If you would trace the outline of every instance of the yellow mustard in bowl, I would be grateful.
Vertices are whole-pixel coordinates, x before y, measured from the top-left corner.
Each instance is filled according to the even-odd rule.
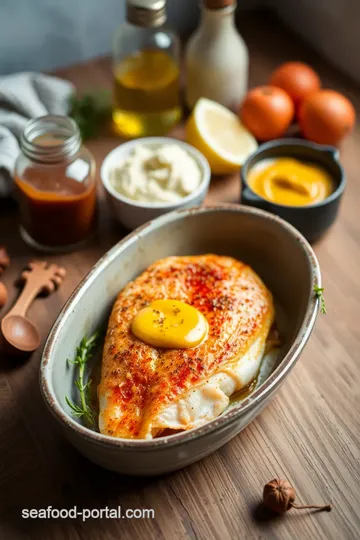
[[[334,191],[334,184],[331,175],[323,168],[319,165],[314,163],[307,163],[291,158],[284,157],[273,159],[263,160],[252,167],[248,175],[248,183],[250,188],[258,195],[272,202],[284,205],[293,206],[304,206],[316,203],[325,199]]]

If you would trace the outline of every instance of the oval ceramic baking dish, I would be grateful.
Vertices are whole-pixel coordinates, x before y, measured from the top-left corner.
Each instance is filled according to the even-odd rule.
[[[162,216],[133,232],[114,247],[100,260],[71,296],[59,316],[49,335],[43,354],[41,365],[41,389],[48,407],[62,427],[66,436],[78,450],[94,462],[117,472],[139,475],[161,474],[181,468],[206,456],[230,440],[257,416],[273,396],[295,364],[312,331],[318,310],[318,302],[313,293],[314,285],[322,286],[318,262],[310,246],[297,230],[276,216],[257,209],[233,205],[183,210]],[[263,384],[243,401],[204,426],[190,431],[152,440],[138,440],[118,439],[100,434],[84,427],[73,417],[65,401],[65,395],[73,395],[74,367],[66,362],[66,358],[72,358],[82,335],[91,333],[107,318],[118,291],[154,261],[167,256],[197,254],[210,252],[232,256],[249,263],[260,275],[274,295],[286,318],[286,333],[282,359],[276,369]]]

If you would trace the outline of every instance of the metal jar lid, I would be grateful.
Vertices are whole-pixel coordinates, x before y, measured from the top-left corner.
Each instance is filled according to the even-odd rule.
[[[127,0],[127,20],[134,25],[145,27],[155,27],[163,25],[166,20],[166,0]]]

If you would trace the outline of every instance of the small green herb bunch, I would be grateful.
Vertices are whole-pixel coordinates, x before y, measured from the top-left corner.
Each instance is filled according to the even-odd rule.
[[[80,96],[74,95],[70,98],[70,116],[75,120],[79,127],[83,141],[96,136],[102,128],[111,117],[112,108],[111,105],[111,92],[106,90],[102,90],[95,92],[88,92]]]

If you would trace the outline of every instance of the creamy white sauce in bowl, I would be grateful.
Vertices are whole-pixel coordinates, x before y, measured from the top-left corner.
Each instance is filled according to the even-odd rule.
[[[139,143],[123,160],[110,171],[110,181],[115,190],[130,199],[138,201],[162,203],[179,201],[196,190],[200,185],[202,178],[202,172],[197,162],[188,151],[175,143],[167,143],[154,147]]]
[[[211,175],[209,164],[203,154],[192,146],[182,141],[168,137],[149,137],[126,142],[113,149],[105,158],[100,171],[100,176],[115,217],[129,229],[133,229],[154,218],[165,213],[183,208],[202,205],[208,191]]]

